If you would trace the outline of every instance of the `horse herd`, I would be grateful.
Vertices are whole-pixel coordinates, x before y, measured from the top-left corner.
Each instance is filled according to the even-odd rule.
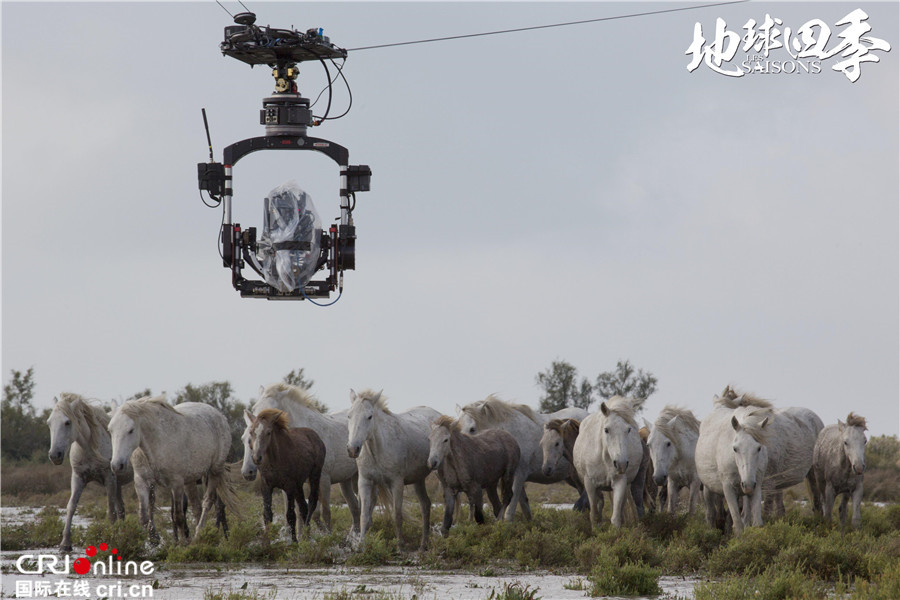
[[[338,484],[353,518],[351,535],[364,541],[377,499],[392,513],[397,539],[401,540],[404,486],[413,485],[422,511],[421,548],[429,542],[431,502],[424,481],[433,470],[442,484],[444,507],[442,534],[449,534],[460,491],[466,494],[474,520],[483,524],[483,491],[497,520],[513,521],[518,506],[526,519],[533,518],[524,483],[568,482],[582,494],[577,506],[587,501],[592,526],[600,523],[605,492],[612,492],[612,526],[621,527],[627,501],[643,516],[645,502],[655,503],[657,487],[662,510],[677,511],[680,489],[687,488],[691,513],[703,496],[708,524],[740,533],[745,527],[762,525],[764,504],[783,514],[781,491],[807,479],[814,509],[830,521],[836,494],[842,496],[839,512],[843,527],[852,496],[852,526],[859,527],[865,455],[865,419],[851,412],[846,421],[825,427],[816,413],[804,408],[776,408],[768,401],[726,388],[702,423],[689,410],[667,405],[653,424],[638,425],[636,415],[645,401],[617,396],[603,402],[594,414],[574,407],[546,415],[493,397],[457,408],[456,419],[422,406],[395,415],[380,392],[350,392],[350,410],[329,414],[321,413],[305,390],[282,382],[260,389],[259,400],[245,413],[244,454],[240,472],[247,481],[260,477],[264,522],[272,522],[272,493],[277,487],[285,493],[286,521],[296,542],[297,512],[306,527],[318,508],[326,528],[331,528],[330,495],[332,484]],[[56,399],[48,423],[51,433],[50,461],[60,465],[69,446],[72,469],[71,490],[61,548],[71,550],[71,521],[86,482],[97,481],[106,487],[110,520],[124,517],[121,486],[133,480],[139,503],[139,518],[153,540],[160,539],[153,520],[156,489],[169,490],[175,540],[189,537],[184,497],[193,509],[198,531],[215,511],[216,522],[227,532],[226,512],[239,509],[235,492],[236,466],[226,463],[231,437],[226,417],[211,405],[190,402],[172,406],[161,396],[130,400],[108,413],[96,403],[66,392]],[[303,483],[309,484],[309,501],[304,496]]]

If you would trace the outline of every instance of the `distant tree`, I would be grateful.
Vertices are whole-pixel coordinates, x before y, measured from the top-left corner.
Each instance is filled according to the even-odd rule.
[[[49,415],[50,409],[43,410],[41,414],[37,414],[32,404],[34,385],[34,370],[32,366],[25,372],[12,370],[12,380],[3,387],[2,401],[0,401],[0,454],[7,460],[41,460],[49,448],[50,440],[49,430],[46,424],[46,419]]]
[[[306,380],[304,373],[304,369],[301,368],[297,370],[293,370],[285,376],[283,380],[285,383],[299,387],[305,390],[310,390],[314,383],[314,380]]]
[[[307,380],[304,375],[304,369],[302,368],[296,370],[292,370],[289,374],[284,377],[283,381],[288,384],[293,385],[302,389],[309,391],[314,384],[314,380]],[[311,396],[311,402],[315,408],[324,414],[329,411],[329,407],[315,396]]]
[[[133,394],[124,400],[125,401],[142,398],[150,396],[154,396],[150,388],[145,388],[145,389],[137,392]]]
[[[594,389],[602,399],[607,400],[617,395],[622,396],[646,399],[656,391],[657,379],[650,373],[634,367],[628,360],[622,361],[617,362],[616,370],[612,372],[603,372],[597,378]]]
[[[574,407],[587,409],[593,401],[593,387],[585,377],[578,381],[577,369],[565,361],[553,361],[550,368],[536,375],[536,384],[542,388],[544,393],[540,400],[539,411],[545,413],[555,412],[567,407]]]
[[[188,384],[176,394],[174,404],[179,404],[185,402],[201,402],[211,405],[220,411],[227,419],[231,433],[231,448],[227,460],[234,461],[240,458],[243,454],[243,445],[241,438],[245,425],[242,412],[250,406],[232,397],[233,390],[229,381],[207,383],[199,386]]]

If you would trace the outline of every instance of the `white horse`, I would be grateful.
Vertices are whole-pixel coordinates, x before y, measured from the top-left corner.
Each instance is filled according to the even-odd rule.
[[[421,548],[426,549],[429,535],[431,502],[426,489],[425,480],[430,471],[428,460],[430,448],[429,439],[432,420],[440,416],[437,411],[426,407],[417,407],[396,415],[388,410],[382,394],[366,390],[357,395],[352,389],[350,393],[349,430],[346,447],[348,455],[356,460],[359,474],[359,489],[361,520],[360,535],[363,540],[372,523],[376,488],[385,490],[393,505],[394,524],[398,546],[401,542],[403,490],[405,485],[413,484],[420,504],[423,522],[422,527]]]
[[[848,502],[852,496],[852,514],[851,525],[857,530],[861,523],[860,505],[863,493],[863,479],[866,466],[865,459],[866,437],[865,432],[867,428],[865,418],[850,412],[846,424],[839,420],[837,424],[824,427],[819,434],[814,450],[813,459],[813,469],[822,503],[823,514],[828,524],[831,524],[833,507],[836,495],[841,495],[839,514],[842,528],[846,523]]]
[[[333,414],[323,414],[315,406],[309,393],[304,389],[285,383],[276,383],[264,388],[260,387],[259,398],[252,408],[252,413],[257,416],[262,410],[271,408],[281,410],[287,413],[290,427],[306,427],[314,430],[326,445],[325,461],[320,481],[319,504],[326,527],[331,530],[330,492],[332,483],[339,484],[344,498],[352,515],[353,522],[352,533],[360,532],[360,510],[357,496],[353,489],[358,476],[356,461],[349,457],[344,449],[348,438],[348,415],[346,411]],[[254,480],[257,468],[248,449],[249,425],[243,433],[244,453],[241,474],[248,480]]]
[[[739,396],[724,394],[722,398],[715,397],[713,412],[705,418],[701,425],[695,457],[701,481],[710,494],[724,495],[736,533],[740,533],[747,524],[758,526],[762,524],[762,495],[790,487],[807,478],[816,512],[820,506],[816,482],[811,471],[813,450],[817,436],[823,425],[820,418],[810,410],[796,407],[775,410],[769,402],[746,394]],[[707,520],[715,524],[713,496],[707,494]],[[742,495],[746,496],[743,515],[737,498]]]
[[[521,455],[519,470],[527,481],[546,484],[567,480],[570,474],[571,464],[567,459],[563,458],[554,464],[549,474],[544,472],[544,459],[541,444],[544,424],[555,419],[583,419],[587,414],[586,410],[575,408],[567,408],[550,414],[536,413],[526,405],[508,403],[491,394],[485,400],[474,402],[460,408],[459,422],[462,430],[470,435],[491,428],[503,429],[511,434],[519,443]],[[509,519],[514,518],[517,502],[521,507],[526,519],[532,519],[532,514],[526,493],[522,490],[520,497],[514,500],[506,511]],[[579,490],[578,481],[569,481],[572,486]]]
[[[207,485],[197,526],[198,531],[203,527],[213,505],[222,502],[233,510],[237,506],[232,485],[225,477],[229,468],[225,461],[231,445],[231,433],[226,418],[214,407],[201,403],[188,402],[171,407],[162,396],[130,400],[124,403],[111,419],[108,426],[112,444],[111,470],[117,474],[125,471],[129,462],[133,464],[135,488],[139,502],[141,523],[148,528],[152,540],[159,540],[153,519],[153,490],[160,485],[172,491],[173,511],[173,522],[176,542],[180,527],[187,539],[187,525],[181,500],[184,496],[185,486],[206,477]],[[196,488],[188,485],[188,491]]]
[[[673,514],[677,512],[679,490],[683,487],[689,488],[689,512],[693,513],[700,495],[700,481],[694,458],[700,424],[692,412],[683,408],[667,405],[662,411],[652,426],[648,425],[650,433],[647,443],[649,447],[653,466],[655,483],[660,486],[667,480],[667,506],[660,507],[662,511],[667,508]]]
[[[573,458],[576,470],[581,476],[590,505],[590,519],[592,526],[600,522],[602,506],[602,491],[613,491],[613,509],[611,521],[614,527],[621,527],[623,520],[623,509],[629,489],[637,507],[638,517],[643,516],[643,478],[638,475],[642,473],[643,448],[635,413],[645,401],[638,399],[630,399],[616,396],[601,404],[600,411],[589,415],[581,421],[580,430],[573,449]]]
[[[58,465],[62,464],[65,453],[70,447],[71,479],[71,491],[60,549],[64,551],[72,551],[71,538],[72,520],[82,493],[87,483],[93,481],[98,482],[107,489],[107,516],[111,523],[126,516],[120,487],[133,479],[133,470],[129,468],[117,476],[110,471],[111,445],[110,436],[106,429],[110,416],[98,405],[72,393],[62,393],[59,398],[54,398],[54,407],[47,421],[50,431],[50,443],[49,458],[52,463]]]

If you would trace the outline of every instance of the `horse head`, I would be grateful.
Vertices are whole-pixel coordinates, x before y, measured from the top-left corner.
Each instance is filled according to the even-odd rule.
[[[363,393],[358,396],[352,388],[350,392],[351,407],[348,413],[348,438],[347,449],[349,457],[355,459],[359,457],[363,445],[369,437],[374,429],[375,417],[378,411],[382,393],[373,394]]]
[[[633,457],[640,461],[640,456],[634,457],[630,456],[628,441],[629,437],[637,436],[637,427],[632,418],[628,418],[630,411],[620,410],[611,402],[601,402],[600,410],[604,417],[603,428],[601,435],[602,442],[613,464],[614,470],[619,474],[625,474]]]
[[[865,459],[865,450],[867,441],[865,433],[866,427],[865,419],[854,414],[850,413],[847,418],[847,423],[838,422],[842,445],[844,453],[851,465],[852,470],[859,475],[863,474],[866,468]]]
[[[108,424],[108,430],[111,436],[112,454],[110,465],[113,472],[118,474],[124,472],[132,453],[139,447],[141,440],[140,424],[124,411],[126,404],[117,411]]]
[[[251,481],[255,479],[257,472],[257,466],[252,457],[253,452],[250,437],[250,431],[256,419],[254,415],[245,409],[244,412],[244,418],[246,426],[241,438],[244,447],[244,451],[242,463],[241,474],[246,480]]]
[[[560,420],[555,420],[545,424],[540,443],[543,455],[542,471],[545,476],[550,477],[556,469],[559,462],[565,453],[565,441],[562,434]]]
[[[768,454],[764,436],[767,432],[766,428],[771,418],[768,414],[758,421],[740,420],[737,413],[732,416],[731,423],[735,433],[732,442],[732,447],[735,462],[740,479],[741,490],[744,494],[749,495],[753,494],[766,470],[768,461]],[[747,412],[741,412],[740,415],[747,415]]]
[[[451,417],[443,416],[431,422],[431,431],[429,435],[429,440],[430,450],[427,464],[430,470],[437,469],[450,451],[451,442],[450,441],[453,426]]]
[[[48,455],[51,462],[56,465],[62,464],[65,453],[73,440],[73,430],[75,426],[70,417],[63,411],[61,406],[57,397],[54,397],[54,407],[47,421],[50,431],[51,439],[50,448]]]

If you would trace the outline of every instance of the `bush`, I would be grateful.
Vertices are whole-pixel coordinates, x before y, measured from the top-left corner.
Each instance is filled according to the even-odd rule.
[[[589,592],[591,596],[620,596],[657,595],[662,592],[657,583],[660,572],[643,564],[627,563],[616,568],[596,567],[589,576],[591,587]]]
[[[824,585],[796,570],[785,571],[774,568],[763,571],[759,576],[745,575],[733,576],[721,581],[700,583],[694,590],[694,600],[812,600],[826,597],[826,589]]]

